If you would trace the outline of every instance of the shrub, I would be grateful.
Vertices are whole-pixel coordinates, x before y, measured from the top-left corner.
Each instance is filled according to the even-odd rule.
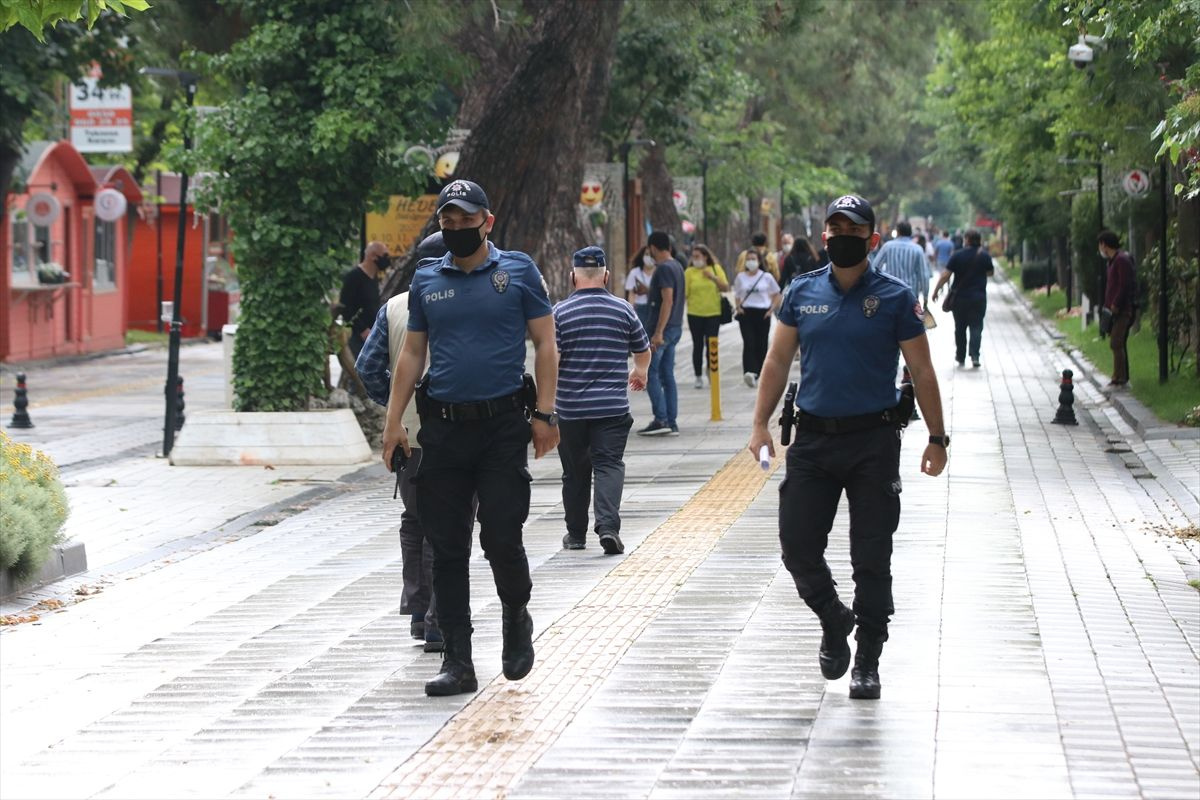
[[[53,546],[63,540],[61,529],[68,513],[66,496],[55,465],[48,456],[26,444],[14,442],[0,430],[0,569],[9,569],[20,579],[37,571],[46,560]]]
[[[1027,291],[1031,289],[1044,287],[1047,283],[1047,277],[1050,263],[1048,259],[1035,259],[1023,263],[1021,267],[1021,281],[1022,289]],[[1051,280],[1055,279],[1053,272],[1049,272]]]

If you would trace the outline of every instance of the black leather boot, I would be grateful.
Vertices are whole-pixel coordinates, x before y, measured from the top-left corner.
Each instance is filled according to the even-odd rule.
[[[535,654],[532,642],[533,623],[526,606],[516,607],[502,604],[502,632],[503,636],[502,663],[503,674],[509,680],[518,680],[526,676],[534,664]]]
[[[851,672],[851,679],[849,693],[850,699],[879,699],[881,695],[881,686],[878,669],[879,658],[883,647],[883,640],[875,637],[867,638],[859,639],[855,657],[855,664]]]
[[[855,626],[855,616],[853,611],[847,607],[835,596],[831,601],[817,610],[823,632],[819,653],[819,662],[822,675],[829,680],[836,680],[843,676],[850,665],[851,653],[848,638]]]
[[[471,635],[473,630],[469,625],[455,628],[443,627],[442,633],[444,640],[443,662],[439,674],[425,685],[426,696],[446,696],[477,691],[478,684],[472,661]]]

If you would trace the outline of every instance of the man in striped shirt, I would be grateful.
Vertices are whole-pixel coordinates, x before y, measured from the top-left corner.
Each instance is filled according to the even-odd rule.
[[[594,528],[604,552],[611,555],[625,551],[620,536],[620,507],[625,471],[623,456],[632,421],[627,389],[644,390],[651,357],[648,336],[630,304],[606,290],[610,278],[603,249],[591,246],[574,253],[572,279],[575,291],[552,309],[560,358],[555,406],[559,421],[560,439],[558,451],[563,468],[563,499],[567,532],[563,539],[563,548],[573,550],[586,548],[589,498],[594,478]],[[630,352],[635,360],[632,370],[627,367]]]
[[[929,290],[929,264],[923,248],[913,241],[911,224],[906,221],[896,223],[897,237],[889,241],[879,249],[871,261],[877,272],[891,275],[905,282],[922,301],[922,308],[927,307]]]

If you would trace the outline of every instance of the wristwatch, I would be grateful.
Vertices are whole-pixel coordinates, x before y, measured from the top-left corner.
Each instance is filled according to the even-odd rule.
[[[548,413],[535,410],[530,413],[532,418],[542,421],[551,426],[557,426],[558,424],[559,418],[557,413],[553,411]]]
[[[930,444],[938,445],[944,448],[948,448],[950,444],[950,435],[930,435],[928,440]]]

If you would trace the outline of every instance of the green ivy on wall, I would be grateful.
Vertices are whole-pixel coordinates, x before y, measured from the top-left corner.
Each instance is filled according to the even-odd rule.
[[[192,167],[211,173],[200,202],[218,206],[233,230],[233,250],[242,293],[240,322],[233,360],[235,407],[242,411],[285,411],[306,409],[309,396],[323,394],[330,295],[339,284],[339,275],[359,260],[359,230],[365,211],[389,192],[418,192],[426,176],[405,165],[400,157],[408,143],[439,140],[444,124],[435,119],[432,97],[444,79],[456,70],[448,55],[433,48],[429,27],[445,23],[425,5],[418,14],[405,5],[376,0],[235,0],[254,28],[226,54],[201,60],[200,72],[220,75],[242,89],[239,96],[202,120]]]

